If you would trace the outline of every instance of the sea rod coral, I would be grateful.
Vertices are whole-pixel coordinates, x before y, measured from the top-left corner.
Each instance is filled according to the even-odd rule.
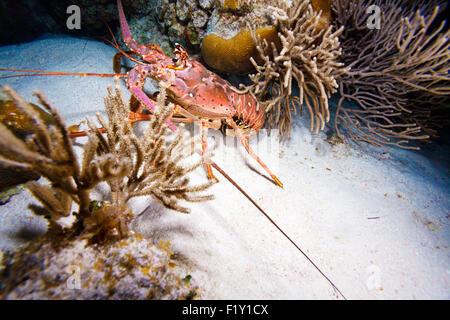
[[[381,1],[375,0],[363,1],[335,0],[333,7],[336,25],[344,27],[344,31],[340,36],[343,53],[339,60],[351,69],[338,77],[341,97],[338,103],[335,118],[336,131],[341,138],[345,138],[343,128],[349,137],[357,143],[367,142],[380,147],[393,146],[412,149],[418,148],[409,144],[410,140],[423,140],[436,135],[439,128],[448,125],[450,83],[449,46],[450,29],[445,28],[445,21],[439,22],[437,18],[439,11],[443,9],[443,1]],[[373,5],[380,9],[380,28],[369,28],[367,23],[369,16],[367,9]]]
[[[339,37],[344,28],[333,31],[333,26],[329,26],[325,31],[318,26],[321,14],[314,11],[309,1],[294,1],[290,6],[286,1],[278,0],[270,9],[278,22],[278,34],[282,47],[279,51],[274,43],[270,43],[255,36],[259,55],[263,63],[259,64],[252,58],[251,60],[256,69],[257,73],[249,76],[253,83],[246,87],[242,85],[240,89],[244,92],[248,92],[260,101],[265,108],[268,127],[278,127],[280,133],[288,136],[292,119],[292,111],[302,113],[303,102],[311,116],[310,129],[317,132],[324,127],[330,116],[328,101],[332,93],[336,92],[338,85],[335,78],[344,73],[343,63],[336,61],[341,53]],[[300,91],[298,96],[293,94],[296,82]]]

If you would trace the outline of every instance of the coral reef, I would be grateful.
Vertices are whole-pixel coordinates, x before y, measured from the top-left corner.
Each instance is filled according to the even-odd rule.
[[[180,43],[189,50],[191,54],[198,54],[200,50],[200,44],[206,30],[206,26],[210,16],[215,1],[201,1],[191,0],[187,1],[165,0],[157,0],[153,1],[123,1],[123,5],[128,17],[128,23],[131,33],[138,43],[147,44],[157,44],[166,54],[170,56],[175,43]],[[120,46],[124,49],[128,50],[122,39],[122,34],[119,27],[115,36],[119,41]]]
[[[171,43],[180,43],[194,53],[200,51],[200,43],[206,31],[206,26],[215,3],[213,0],[209,1],[201,0],[203,1],[190,0],[186,1],[162,0],[158,0],[156,14],[156,21],[162,33],[168,35]],[[131,20],[129,24],[133,24]]]
[[[250,31],[243,29],[236,35],[229,39],[225,39],[213,33],[206,35],[202,43],[202,57],[207,65],[220,72],[228,74],[246,74],[254,68],[250,60],[251,57],[257,57],[257,50],[252,37]],[[275,27],[264,27],[255,30],[256,35],[270,42],[279,43]]]
[[[85,227],[91,214],[89,207],[91,203],[90,192],[99,182],[106,181],[111,189],[111,201],[120,216],[116,220],[116,225],[111,227],[112,233],[119,237],[128,236],[126,225],[130,218],[128,211],[124,209],[127,201],[133,197],[152,195],[168,208],[187,213],[188,209],[179,205],[177,200],[199,201],[210,199],[210,196],[200,196],[196,193],[207,189],[212,183],[189,187],[189,180],[185,175],[201,165],[202,160],[190,166],[182,166],[179,161],[193,153],[189,148],[191,141],[184,136],[182,129],[171,142],[166,142],[167,129],[163,124],[171,111],[165,105],[165,94],[161,95],[159,103],[161,111],[155,114],[143,136],[139,138],[135,135],[128,120],[129,110],[123,99],[118,83],[115,90],[108,89],[109,95],[104,99],[108,117],[107,123],[100,113],[96,115],[106,134],[105,138],[90,118],[86,118],[92,131],[85,145],[80,165],[64,122],[54,107],[50,105],[40,93],[36,93],[41,104],[53,115],[54,125],[46,125],[33,108],[10,88],[6,86],[5,91],[35,125],[34,132],[23,141],[13,135],[4,125],[0,125],[0,146],[1,156],[0,161],[3,165],[11,168],[30,169],[44,177],[50,182],[50,186],[33,181],[26,184],[36,198],[42,203],[43,207],[32,206],[34,212],[43,215],[49,220],[49,225],[53,232],[62,232],[57,220],[61,217],[70,215],[72,201],[78,204],[77,223],[77,231]]]
[[[254,68],[249,58],[258,56],[255,44],[249,30],[249,25],[255,29],[255,33],[263,39],[280,44],[277,35],[276,21],[267,6],[268,1],[225,1],[215,9],[214,9],[209,20],[207,30],[202,42],[202,57],[207,65],[220,72],[230,74],[246,74]]]
[[[188,49],[191,55],[196,54],[201,50],[202,57],[205,63],[216,71],[228,74],[247,74],[255,68],[250,61],[250,56],[260,62],[257,50],[249,29],[249,24],[261,38],[274,43],[280,48],[280,42],[277,36],[277,21],[268,8],[274,1],[248,0],[231,1],[225,0],[191,0],[187,1],[165,0],[160,0],[156,2],[145,3],[146,12],[154,11],[154,14],[143,14],[132,8],[134,2],[124,1],[124,8],[131,13],[129,24],[131,32],[138,42],[146,44],[156,43],[169,55],[171,51],[168,44],[180,43]],[[322,11],[317,28],[326,30],[330,26],[331,16],[330,0],[312,1],[313,9],[318,12]],[[153,5],[153,9],[149,9]]]
[[[182,128],[174,135],[169,135],[164,123],[173,110],[173,104],[167,105],[165,91],[169,84],[161,83],[158,107],[141,136],[135,133],[128,118],[130,111],[123,97],[117,78],[116,89],[109,88],[105,103],[108,122],[98,113],[97,118],[103,128],[97,128],[92,119],[86,118],[90,131],[79,163],[78,158],[63,120],[40,92],[35,93],[40,103],[51,115],[52,121],[45,123],[41,114],[8,86],[3,90],[30,123],[34,124],[32,132],[22,140],[17,137],[4,125],[0,123],[0,162],[4,167],[30,169],[45,177],[48,183],[29,182],[25,185],[43,206],[29,205],[33,212],[47,219],[48,227],[46,235],[18,252],[4,257],[3,263],[1,296],[12,299],[71,298],[100,299],[191,298],[196,294],[194,290],[170,269],[176,265],[171,259],[171,254],[166,245],[158,247],[132,231],[129,226],[134,214],[126,205],[130,198],[150,195],[167,208],[186,213],[190,210],[180,205],[179,201],[207,201],[213,196],[201,194],[214,182],[209,182],[199,185],[190,185],[187,174],[203,164],[203,160],[183,165],[184,160],[193,154],[193,140],[186,136]],[[106,182],[110,187],[111,201],[91,201],[90,192],[99,182]],[[66,268],[76,266],[81,273],[82,288],[67,288],[71,274]],[[73,201],[78,205],[78,212],[73,212],[71,226],[60,219],[71,216]]]
[[[252,56],[258,63],[262,63],[249,29],[254,29],[255,34],[260,37],[263,42],[264,38],[268,43],[274,42],[278,50],[282,47],[278,35],[277,21],[268,5],[274,5],[274,1],[254,1],[250,0],[242,1],[220,1],[211,14],[206,32],[202,41],[202,57],[207,65],[220,72],[230,74],[247,74],[255,69],[250,60]],[[331,1],[327,0],[321,0],[319,1],[311,1],[313,8],[316,12],[322,11],[317,29],[327,30],[331,22]]]
[[[166,34],[162,33],[159,29],[155,21],[149,16],[132,16],[129,21],[129,25],[130,31],[134,38],[138,43],[147,44],[156,44],[169,56],[171,56],[173,49],[171,44],[170,37]],[[116,34],[116,38],[121,48],[127,51],[129,50],[122,38],[122,33],[118,27]],[[176,39],[172,39],[172,43],[176,42]]]
[[[197,294],[197,287],[192,281],[182,281],[187,272],[178,265],[176,260],[172,259],[173,253],[168,248],[169,242],[155,245],[146,239],[138,235],[134,235],[115,243],[88,245],[87,240],[79,240],[71,242],[61,248],[55,247],[51,242],[42,241],[32,244],[25,250],[12,255],[7,253],[3,258],[4,269],[0,273],[0,280],[3,286],[0,291],[0,299],[113,299],[193,299]]]
[[[343,52],[339,60],[351,69],[338,77],[341,96],[337,108],[335,119],[336,132],[344,139],[341,129],[345,128],[348,135],[355,143],[367,142],[380,147],[395,146],[405,148],[418,149],[408,143],[412,140],[424,140],[437,134],[436,129],[449,124],[449,95],[450,91],[449,60],[449,28],[445,29],[445,23],[435,19],[439,11],[446,7],[442,1],[381,1],[373,0],[356,3],[345,0],[336,0],[333,6],[336,24],[345,28],[340,38]],[[368,14],[365,10],[371,5],[379,5],[381,14],[380,29],[369,29],[367,25]],[[434,7],[440,3],[441,7]]]
[[[278,21],[278,34],[282,46],[280,50],[273,44],[255,37],[258,52],[263,63],[259,64],[252,58],[251,60],[258,72],[249,76],[254,83],[248,86],[241,85],[240,92],[248,92],[260,102],[267,112],[266,116],[268,127],[278,127],[281,134],[288,137],[292,118],[292,112],[297,113],[297,107],[302,114],[303,101],[311,116],[310,129],[317,131],[324,128],[330,117],[328,101],[332,93],[336,92],[338,85],[335,79],[346,71],[342,63],[337,61],[341,53],[339,37],[344,28],[334,31],[332,25],[326,30],[317,28],[321,15],[316,13],[308,1],[299,1],[290,6],[284,1],[280,0],[273,6],[269,7]],[[298,97],[293,94],[293,86],[296,81],[300,90]]]

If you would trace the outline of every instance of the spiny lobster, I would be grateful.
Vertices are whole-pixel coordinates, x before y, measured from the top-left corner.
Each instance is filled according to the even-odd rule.
[[[180,44],[176,45],[173,59],[167,57],[159,47],[154,44],[149,46],[139,45],[132,36],[126,21],[121,1],[118,0],[119,17],[124,41],[131,51],[142,57],[147,63],[140,63],[128,72],[126,83],[133,96],[143,105],[153,112],[156,104],[142,91],[146,78],[150,77],[171,83],[167,90],[169,97],[178,104],[176,110],[191,121],[196,121],[203,127],[202,134],[202,151],[206,152],[207,144],[206,136],[207,128],[220,129],[231,127],[248,153],[261,165],[279,186],[283,186],[279,179],[274,175],[252,150],[248,142],[248,138],[257,133],[264,124],[264,111],[250,94],[239,94],[234,91],[231,84],[206,68],[199,62],[189,57],[186,51]],[[169,119],[168,124],[169,128],[175,131],[176,128]],[[209,163],[207,169],[209,177],[213,177]],[[230,134],[230,130],[224,130]]]
[[[229,135],[238,137],[245,149],[267,172],[279,187],[284,187],[280,181],[259,158],[249,146],[248,139],[259,131],[263,127],[265,114],[263,109],[253,97],[248,94],[238,94],[230,83],[207,69],[200,63],[194,59],[189,57],[186,51],[180,44],[176,44],[173,58],[167,57],[157,44],[141,45],[132,37],[123,9],[121,0],[117,0],[121,29],[124,41],[131,51],[125,52],[118,47],[117,43],[113,44],[120,52],[118,56],[125,56],[138,64],[126,74],[92,74],[86,73],[82,74],[32,70],[8,69],[0,68],[0,71],[11,71],[34,72],[34,75],[72,75],[126,78],[126,84],[134,99],[139,102],[139,106],[131,109],[130,121],[134,122],[148,119],[152,116],[136,111],[146,108],[151,112],[155,111],[156,104],[143,90],[145,80],[149,77],[170,84],[166,90],[169,100],[176,104],[172,115],[166,121],[167,126],[174,131],[178,129],[173,122],[194,122],[202,126],[202,153],[205,154],[207,150],[206,134],[208,128],[220,130]],[[214,178],[211,165],[224,176],[257,207],[260,212],[297,248],[341,296],[345,298],[341,292],[334,284],[295,242],[257,205],[255,201],[210,159],[205,159],[208,176]],[[86,132],[72,132],[72,137],[83,136]],[[129,54],[139,55],[144,61],[133,58]],[[176,113],[182,117],[172,117]]]

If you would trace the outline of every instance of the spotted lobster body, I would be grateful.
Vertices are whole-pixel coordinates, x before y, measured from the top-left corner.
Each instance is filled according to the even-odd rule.
[[[253,97],[247,94],[239,94],[234,91],[230,83],[209,70],[196,60],[188,57],[183,48],[178,44],[174,55],[184,58],[171,59],[158,50],[142,46],[141,50],[145,51],[144,58],[153,64],[142,66],[137,66],[129,72],[127,83],[129,88],[142,85],[139,78],[151,77],[161,81],[165,81],[171,84],[166,90],[170,100],[177,104],[190,113],[200,119],[220,119],[222,128],[226,127],[226,119],[234,119],[247,136],[251,136],[259,131],[264,123],[264,111]],[[174,67],[174,60],[179,65]],[[153,53],[148,50],[155,50]]]
[[[240,128],[244,130],[247,136],[251,136],[260,130],[264,123],[264,111],[253,97],[247,94],[239,94],[231,89],[231,84],[206,68],[194,59],[188,62],[183,70],[175,70],[175,81],[168,89],[169,96],[175,100],[185,109],[189,112],[202,118],[209,119],[221,119],[223,128],[226,124],[226,119],[231,119],[235,120]]]

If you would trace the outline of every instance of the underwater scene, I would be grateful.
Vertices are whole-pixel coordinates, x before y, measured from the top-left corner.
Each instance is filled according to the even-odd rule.
[[[28,299],[283,300],[351,300],[450,299],[450,130],[450,50],[447,1],[373,0],[87,0],[33,1],[0,1],[0,298],[5,300]]]

